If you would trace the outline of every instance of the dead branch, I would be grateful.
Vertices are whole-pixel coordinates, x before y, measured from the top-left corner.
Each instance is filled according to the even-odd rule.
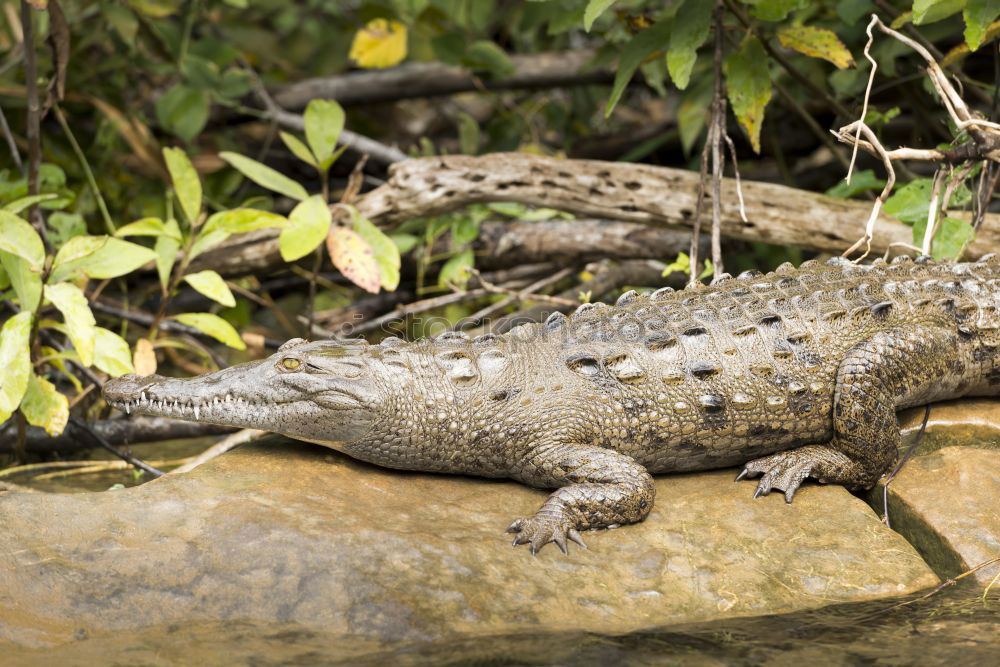
[[[515,153],[499,153],[482,156],[446,156],[411,159],[393,166],[387,183],[359,198],[358,207],[363,214],[384,226],[415,217],[435,215],[477,202],[510,201],[563,210],[585,217],[632,222],[656,226],[691,227],[696,206],[698,173],[683,170],[639,164],[560,159]],[[912,228],[882,213],[871,217],[869,203],[840,199],[779,185],[744,180],[742,186],[747,222],[740,219],[735,180],[723,178],[721,234],[731,238],[802,247],[838,253],[864,235],[867,219],[872,218],[872,250],[883,253],[892,243],[911,243]],[[1000,247],[999,215],[991,215],[970,249],[971,255],[980,256]]]
[[[162,417],[139,416],[128,419],[111,419],[92,423],[91,428],[108,442],[116,446],[120,445],[205,436],[231,432],[236,429],[227,427],[183,421]],[[61,436],[51,437],[43,429],[36,427],[28,427],[26,436],[26,449],[28,453],[41,454],[66,453],[95,448],[67,429]],[[17,437],[16,425],[10,424],[0,432],[0,453],[12,453],[15,449]]]
[[[303,109],[312,98],[336,99],[341,105],[367,104],[472,91],[543,88],[601,83],[610,83],[615,71],[607,65],[588,70],[587,66],[596,54],[590,48],[560,52],[510,56],[515,69],[511,75],[498,79],[480,78],[464,68],[437,63],[409,63],[386,70],[359,72],[330,77],[308,79],[288,85],[273,95],[278,105],[287,109]]]

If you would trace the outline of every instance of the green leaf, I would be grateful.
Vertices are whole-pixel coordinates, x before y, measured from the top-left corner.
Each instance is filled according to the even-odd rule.
[[[583,23],[586,32],[590,32],[592,26],[595,20],[617,0],[589,0],[584,13]]]
[[[461,153],[469,155],[475,155],[479,153],[480,139],[480,129],[479,124],[474,117],[465,112],[459,112],[457,116],[458,124],[459,145]]]
[[[224,230],[216,228],[211,230],[203,230],[198,235],[189,252],[192,259],[205,252],[218,246],[230,237],[230,233]]]
[[[156,252],[146,247],[112,237],[102,236],[93,237],[76,237],[82,239],[100,239],[104,242],[98,247],[95,241],[83,241],[78,246],[74,243],[73,252],[63,255],[63,251],[77,239],[73,239],[57,254],[50,280],[56,282],[68,279],[82,274],[95,279],[115,278],[127,274],[156,259]],[[77,254],[86,250],[91,250],[81,255]]]
[[[691,73],[697,58],[697,50],[707,39],[712,21],[713,3],[703,0],[686,0],[678,10],[671,29],[669,50],[666,59],[668,70],[672,79],[677,87],[682,90],[688,86]]]
[[[56,193],[43,193],[19,198],[3,206],[3,210],[16,215],[28,208],[36,204],[58,198],[60,196]]]
[[[406,253],[413,249],[419,242],[419,238],[415,235],[403,233],[391,234],[389,238],[393,241],[401,255]]]
[[[52,383],[34,373],[30,373],[26,391],[20,406],[21,411],[28,423],[34,426],[42,427],[51,437],[62,433],[68,421],[69,415],[68,398],[58,391]]]
[[[835,33],[827,29],[810,26],[801,26],[791,25],[780,28],[777,32],[778,42],[786,48],[792,49],[812,58],[820,58],[830,62],[840,69],[846,69],[854,63],[851,53]]]
[[[885,180],[877,177],[873,170],[861,170],[855,172],[852,176],[850,183],[844,181],[840,181],[834,186],[828,189],[825,194],[842,199],[846,199],[867,191],[884,189],[885,184]]]
[[[280,131],[279,135],[283,142],[293,155],[302,161],[318,169],[319,164],[309,148],[298,138],[284,131]]]
[[[243,350],[247,347],[235,329],[227,321],[216,315],[207,313],[184,313],[171,316],[171,318],[200,331],[235,349]]]
[[[163,148],[163,156],[170,174],[176,196],[187,218],[192,225],[197,225],[201,211],[202,201],[202,186],[198,175],[186,153],[182,149],[174,147]]]
[[[211,102],[209,91],[191,87],[178,83],[173,86],[157,99],[155,106],[157,118],[161,126],[185,141],[189,142],[199,134],[204,127],[208,119]]]
[[[926,224],[933,185],[932,179],[922,178],[916,179],[897,189],[886,201],[883,207],[884,212],[906,223],[915,224],[922,221]]]
[[[344,276],[363,289],[371,293],[377,293],[382,283],[382,278],[379,266],[374,256],[374,250],[360,235],[351,229],[338,226],[331,229],[327,239],[327,246],[332,262]]]
[[[308,198],[308,194],[302,185],[277,171],[257,161],[242,155],[230,152],[222,152],[218,156],[235,168],[252,181],[263,187],[300,201]]]
[[[661,276],[665,278],[676,272],[682,272],[690,275],[690,258],[688,254],[683,252],[680,252],[674,261],[663,269]]]
[[[221,276],[213,270],[205,270],[184,275],[184,281],[201,294],[227,307],[234,307],[236,302],[231,290]]]
[[[677,122],[682,148],[685,155],[690,155],[692,149],[705,128],[713,95],[712,80],[706,76],[696,81],[694,86],[686,91],[682,96],[677,109]]]
[[[475,71],[485,71],[498,78],[506,76],[513,72],[514,66],[509,57],[503,49],[495,43],[489,40],[478,40],[469,45],[462,56],[462,64]]]
[[[130,349],[128,343],[116,333],[101,327],[96,327],[96,334],[94,356],[94,364],[97,368],[113,377],[118,377],[122,375],[135,372]]]
[[[965,24],[964,36],[970,51],[976,51],[982,44],[989,26],[1000,14],[1000,4],[995,0],[968,0],[963,13]]]
[[[285,217],[278,214],[251,208],[239,208],[216,213],[209,217],[205,224],[203,229],[205,233],[217,229],[233,234],[249,232],[267,228],[279,228],[287,225],[288,221]]]
[[[949,217],[940,220],[935,231],[931,254],[937,260],[957,260],[966,246],[975,238],[975,231],[969,223],[963,220]],[[926,228],[926,218],[913,224],[913,241],[915,245],[922,245]]]
[[[752,14],[756,17],[766,21],[770,21],[774,22],[784,20],[790,12],[805,5],[806,0],[747,0],[747,4],[753,4]]]
[[[76,236],[85,235],[87,231],[85,222],[81,214],[73,213],[68,213],[60,211],[54,211],[48,217],[47,224],[50,230],[48,234],[50,241],[57,249]]]
[[[144,236],[158,237],[166,235],[178,241],[182,240],[178,229],[175,231],[169,228],[161,219],[153,217],[146,217],[123,226],[115,232],[115,237]]]
[[[170,275],[182,242],[178,239],[181,235],[178,223],[172,218],[165,221],[165,229],[167,233],[157,238],[154,248],[156,267],[161,284],[164,290],[169,285]]]
[[[631,79],[639,65],[646,57],[656,51],[663,49],[667,46],[672,26],[669,20],[661,19],[656,24],[640,33],[628,42],[621,53],[611,93],[605,109],[605,117],[609,117],[620,99],[626,86]]]
[[[24,310],[6,320],[0,332],[0,367],[3,371],[0,375],[0,423],[6,421],[17,408],[26,392],[31,370],[31,363],[29,345],[32,317],[32,311]]]
[[[331,211],[320,195],[314,195],[299,203],[291,212],[288,219],[288,224],[282,231],[279,237],[279,247],[282,257],[286,261],[293,261],[308,254],[321,244],[326,237],[331,225]]]
[[[329,166],[326,162],[332,157],[338,140],[345,124],[345,115],[341,106],[334,100],[313,99],[308,104],[304,113],[304,127],[307,143],[321,165]]]
[[[67,329],[67,334],[81,361],[86,367],[92,365],[94,349],[96,338],[96,322],[87,302],[87,298],[79,288],[67,281],[44,286],[44,296],[62,313]]]
[[[468,269],[474,267],[474,254],[472,249],[467,249],[448,259],[441,268],[438,278],[438,282],[439,286],[446,288],[452,285],[464,286],[467,282],[471,274]]]
[[[32,269],[41,270],[45,260],[45,250],[40,236],[28,222],[8,211],[0,210],[0,250],[8,252],[24,259]]]
[[[0,262],[6,272],[20,304],[21,310],[34,311],[37,307],[42,293],[42,282],[40,272],[31,268],[27,261],[11,253],[0,251]]]
[[[354,230],[372,249],[374,257],[379,269],[381,287],[389,292],[397,289],[400,279],[401,256],[399,250],[393,240],[376,227],[372,222],[353,209],[352,213]]]
[[[729,55],[724,63],[728,95],[735,116],[746,132],[755,152],[760,153],[760,131],[766,106],[771,98],[772,90],[768,66],[768,57],[760,41],[755,36],[745,39],[739,51]]]
[[[913,14],[913,23],[916,25],[922,25],[931,23],[942,20],[962,10],[966,3],[966,0],[914,0],[912,8]]]

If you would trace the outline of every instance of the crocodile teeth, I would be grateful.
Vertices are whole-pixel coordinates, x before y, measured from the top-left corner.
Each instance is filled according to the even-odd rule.
[[[194,415],[196,420],[198,420],[200,416],[200,410],[198,405],[194,405]]]
[[[144,403],[147,399],[145,391],[141,392],[140,399]]]
[[[125,404],[124,405],[126,414],[130,414],[130,402],[125,402]]]

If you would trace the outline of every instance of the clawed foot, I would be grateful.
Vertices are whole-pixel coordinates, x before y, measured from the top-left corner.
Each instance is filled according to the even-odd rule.
[[[506,532],[515,534],[512,544],[516,546],[522,544],[529,544],[531,553],[535,554],[545,545],[551,542],[555,543],[564,554],[568,554],[567,540],[571,540],[585,549],[586,546],[574,525],[560,514],[543,514],[539,513],[531,517],[517,519],[508,527]]]
[[[737,477],[736,481],[763,475],[754,494],[754,498],[769,494],[772,489],[777,489],[784,492],[786,503],[791,503],[796,492],[804,480],[811,475],[815,464],[813,460],[799,456],[793,450],[775,454],[748,462]]]

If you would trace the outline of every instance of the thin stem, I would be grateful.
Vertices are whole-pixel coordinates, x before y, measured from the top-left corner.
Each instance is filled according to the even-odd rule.
[[[34,46],[33,10],[27,0],[21,0],[21,21],[24,49],[24,66],[27,103],[26,135],[28,143],[29,158],[27,175],[29,196],[37,195],[39,191],[39,171],[41,159],[41,147],[40,130],[41,110],[38,93],[36,56]],[[47,247],[49,247],[44,223],[37,216],[37,205],[32,205],[28,210],[27,218],[34,223]]]
[[[53,108],[56,118],[67,137],[80,164],[83,169],[89,185],[95,197],[107,230],[109,234],[114,235],[116,231],[116,227],[111,218],[109,210],[97,184],[94,174],[85,155],[71,130],[59,105],[55,104]]]
[[[0,108],[0,129],[3,133],[6,140],[13,160],[18,171],[25,177],[25,169],[22,161],[14,138],[5,115],[1,106]]]

